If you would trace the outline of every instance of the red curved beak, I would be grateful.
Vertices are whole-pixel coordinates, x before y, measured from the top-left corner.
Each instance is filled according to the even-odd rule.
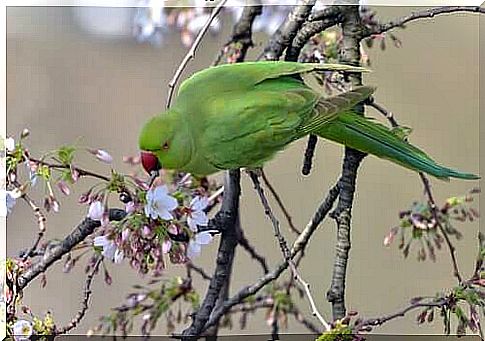
[[[154,171],[157,171],[161,169],[161,166],[159,161],[155,154],[151,152],[147,151],[141,151],[140,153],[141,163],[144,169],[150,174]]]

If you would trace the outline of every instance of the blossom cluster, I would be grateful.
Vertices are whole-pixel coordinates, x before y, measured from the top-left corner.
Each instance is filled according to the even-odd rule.
[[[208,230],[209,220],[208,213],[219,201],[223,189],[207,179],[197,179],[188,174],[165,172],[150,185],[137,170],[129,174],[118,173],[113,169],[114,158],[104,149],[84,149],[88,153],[111,168],[108,176],[81,168],[76,161],[76,154],[83,149],[74,146],[63,146],[38,158],[33,157],[26,145],[26,139],[30,133],[25,129],[17,140],[11,137],[3,139],[2,157],[6,160],[7,181],[1,192],[2,208],[1,214],[9,219],[10,215],[15,213],[16,202],[21,198],[28,203],[39,222],[39,240],[30,250],[22,252],[18,258],[12,258],[7,261],[7,276],[3,286],[2,299],[7,305],[8,332],[20,341],[34,335],[53,334],[55,327],[52,317],[48,315],[42,319],[32,314],[29,308],[21,305],[21,295],[16,289],[17,278],[57,242],[52,240],[42,241],[47,224],[48,214],[61,212],[61,197],[71,195],[71,189],[82,178],[94,179],[95,183],[79,197],[78,204],[85,205],[86,219],[99,222],[99,227],[95,229],[93,234],[68,253],[65,259],[64,271],[68,273],[84,254],[92,254],[86,266],[86,273],[94,271],[94,263],[99,257],[117,264],[127,261],[129,265],[141,274],[160,275],[169,261],[174,264],[187,262],[196,258],[202,252],[202,246],[211,243],[215,231]],[[110,220],[113,195],[117,195],[120,203],[124,206],[124,218],[119,221]],[[40,183],[44,187],[43,206],[37,204],[36,193],[29,191]],[[139,162],[136,157],[128,157],[123,160],[136,166]],[[106,283],[111,284],[112,280],[103,261]],[[45,285],[47,278],[43,275],[41,284]],[[20,312],[26,314],[26,318],[19,316]],[[187,297],[194,294],[190,291]],[[89,248],[95,252],[89,253]]]
[[[436,261],[436,249],[441,249],[445,240],[439,227],[441,226],[447,235],[453,236],[457,239],[462,239],[462,234],[453,224],[457,222],[473,221],[479,218],[479,212],[471,205],[474,201],[474,195],[478,194],[480,189],[472,189],[470,192],[462,196],[448,198],[441,208],[437,209],[436,214],[434,214],[429,203],[415,201],[408,210],[400,211],[399,216],[400,220],[399,225],[392,228],[384,239],[384,245],[389,246],[398,236],[399,240],[399,250],[400,248],[406,258],[409,254],[413,241],[419,241],[420,247],[418,248],[417,259],[423,262],[428,256],[432,261]]]

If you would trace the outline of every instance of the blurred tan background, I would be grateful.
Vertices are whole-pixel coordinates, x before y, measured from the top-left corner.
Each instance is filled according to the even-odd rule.
[[[186,51],[177,32],[167,33],[161,48],[139,43],[129,36],[120,36],[115,39],[102,39],[81,28],[74,8],[9,8],[7,14],[7,133],[16,135],[26,126],[32,131],[28,143],[34,156],[80,138],[80,146],[107,149],[115,158],[114,167],[119,170],[128,170],[120,159],[137,152],[137,134],[144,120],[164,108],[168,82]],[[457,14],[413,23],[395,33],[404,43],[400,50],[390,44],[384,52],[375,47],[369,51],[373,72],[364,82],[378,86],[376,100],[391,110],[402,124],[415,128],[410,139],[444,165],[479,174],[479,63],[479,17],[467,14]],[[347,280],[347,307],[367,317],[371,317],[394,311],[407,304],[409,297],[434,294],[439,290],[454,286],[448,252],[438,251],[438,261],[416,262],[416,247],[411,250],[409,259],[405,260],[395,243],[389,248],[383,247],[383,238],[398,221],[398,211],[407,208],[415,199],[424,199],[419,178],[416,174],[379,159],[368,156],[360,170],[353,216],[351,256]],[[311,177],[303,177],[300,172],[305,141],[299,141],[267,165],[266,170],[288,207],[297,226],[304,226],[329,188],[337,179],[341,165],[342,147],[320,140]],[[41,290],[39,280],[26,289],[24,301],[39,315],[50,308],[60,325],[69,320],[79,307],[84,277],[82,264],[70,274],[63,274],[61,261],[47,273],[47,287]],[[330,317],[330,306],[324,298],[330,282],[334,253],[335,223],[327,219],[314,236],[302,265],[302,274],[311,285],[321,312]],[[101,275],[95,279],[91,308],[76,333],[83,333],[113,306],[120,304],[133,284],[147,282],[148,278],[141,278],[125,263],[121,265],[110,265],[114,281],[111,287],[104,284]],[[265,252],[272,266],[281,258],[271,227],[248,180],[243,177],[242,223],[247,235],[258,250]],[[70,197],[62,197],[60,213],[48,215],[48,238],[58,238],[67,234],[85,216],[85,209],[77,204],[78,195],[93,182],[83,178]],[[8,220],[8,255],[12,256],[30,245],[36,230],[35,220],[24,203],[19,202]],[[195,60],[189,64],[183,78],[209,65],[230,33],[232,22],[226,17],[222,33],[205,37]],[[456,243],[460,267],[466,277],[473,270],[478,222],[457,225],[465,237]],[[442,331],[441,321],[417,326],[414,313],[378,328],[375,333],[436,334]],[[234,276],[232,280],[232,292],[260,277],[260,269],[245,253],[238,249]],[[432,180],[435,197],[441,203],[450,196],[463,194],[479,183],[453,180],[449,183]],[[198,264],[211,269],[218,242],[217,238],[210,247],[204,249]],[[80,153],[78,164],[108,174],[109,168],[93,160],[92,156]],[[410,13],[414,8],[377,8],[380,18],[392,18]],[[251,318],[246,333],[268,332],[263,318]],[[290,318],[289,328],[281,332],[299,333],[307,331]],[[126,17],[126,9],[99,9],[111,16]],[[266,42],[266,36],[259,34],[255,39],[257,50]],[[167,277],[180,272],[171,264],[166,271]],[[300,308],[310,316],[306,302],[300,302]],[[196,282],[202,295],[207,283]],[[42,194],[43,186],[37,186],[37,199]],[[259,52],[252,50],[249,60]],[[165,329],[159,326],[158,333],[163,334]]]

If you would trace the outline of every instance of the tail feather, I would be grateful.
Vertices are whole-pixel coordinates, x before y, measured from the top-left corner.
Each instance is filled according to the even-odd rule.
[[[336,119],[325,125],[315,133],[322,137],[375,156],[386,159],[409,169],[420,172],[424,172],[442,180],[448,180],[450,177],[469,180],[480,179],[476,174],[464,173],[439,165],[423,151],[405,141],[383,125],[372,120],[352,113],[342,113]]]

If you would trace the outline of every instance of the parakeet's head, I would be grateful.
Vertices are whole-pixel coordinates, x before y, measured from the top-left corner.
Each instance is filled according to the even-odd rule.
[[[169,169],[180,169],[190,161],[191,157],[192,146],[191,139],[186,122],[181,122],[180,116],[172,112],[168,111],[164,113],[153,117],[146,122],[141,131],[139,137],[139,147],[141,151],[141,162],[144,169],[149,173],[156,171],[162,168]]]

